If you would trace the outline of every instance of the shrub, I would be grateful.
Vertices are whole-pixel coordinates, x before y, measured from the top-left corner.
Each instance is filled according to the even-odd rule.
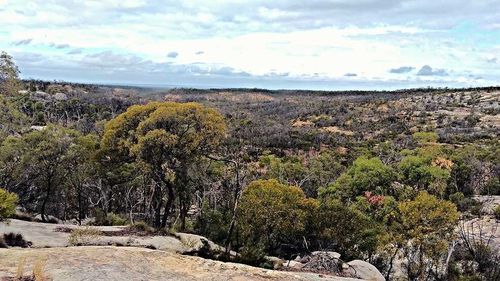
[[[127,225],[128,221],[127,219],[117,214],[111,212],[111,213],[106,214],[100,209],[96,209],[94,212],[95,217],[95,221],[91,224],[93,225],[108,226],[120,226]]]
[[[500,220],[500,205],[499,205],[494,209],[493,213],[496,219],[499,220]]]
[[[138,221],[128,227],[128,230],[132,232],[148,233],[152,233],[154,232],[154,228],[153,228],[143,221]]]
[[[86,228],[78,228],[73,230],[70,235],[68,241],[70,245],[74,246],[78,246],[91,245],[93,241],[94,241],[100,236],[104,234],[96,228],[88,227],[84,227]]]
[[[120,226],[127,225],[128,220],[124,218],[117,214],[113,213],[108,213],[106,217],[108,223],[112,226]]]
[[[16,194],[12,193],[0,188],[0,221],[1,221],[10,217],[14,214],[15,214],[15,208],[18,201],[18,198]]]
[[[31,242],[27,241],[23,238],[22,234],[18,233],[17,234],[12,232],[10,233],[5,233],[3,236],[3,240],[5,244],[11,247],[19,247],[26,248],[31,246]]]
[[[245,246],[240,249],[240,256],[237,257],[236,262],[238,262],[250,265],[263,267],[266,268],[272,268],[272,265],[266,265],[265,253],[264,246],[261,244],[257,244],[255,245],[251,245]]]
[[[197,220],[194,228],[198,230],[201,235],[217,243],[223,242],[227,237],[229,223],[231,219],[228,215],[229,213],[225,214],[218,210],[206,210]]]
[[[243,192],[240,203],[238,207],[238,226],[245,245],[249,245],[262,244],[267,251],[274,253],[281,251],[284,245],[296,244],[300,240],[300,234],[304,231],[308,213],[307,208],[308,202],[303,191],[298,187],[281,184],[275,180],[258,180],[252,182]]]
[[[417,132],[413,134],[413,138],[416,142],[420,144],[433,143],[437,142],[439,138],[438,134],[434,132]]]

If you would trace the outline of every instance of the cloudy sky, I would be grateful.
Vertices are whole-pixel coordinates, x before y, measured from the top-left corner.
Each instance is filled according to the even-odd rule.
[[[333,89],[386,89],[420,87],[452,87],[494,85],[500,85],[500,0],[275,0],[271,1],[209,0],[88,0],[82,1],[60,0],[0,0],[0,49],[12,54],[21,70],[23,78],[85,82],[202,87],[247,87]]]

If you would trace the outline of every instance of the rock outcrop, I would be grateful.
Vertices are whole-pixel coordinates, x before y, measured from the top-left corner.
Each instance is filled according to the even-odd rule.
[[[354,260],[347,263],[350,266],[343,272],[347,272],[351,274],[356,277],[361,278],[365,280],[376,281],[385,281],[385,280],[384,276],[380,273],[376,267],[369,263],[361,260]]]
[[[196,257],[179,255],[175,253],[134,247],[98,247],[91,246],[85,247],[48,248],[38,249],[0,249],[0,280],[5,277],[11,277],[15,276],[20,259],[25,258],[25,272],[30,273],[34,264],[39,260],[45,260],[44,271],[47,277],[55,281],[104,280],[111,281],[136,281],[143,280],[186,281],[204,280],[219,281],[262,281],[266,280],[281,281],[361,281],[357,279],[344,278],[310,273],[294,272],[286,272],[263,269],[240,264],[219,262]]]

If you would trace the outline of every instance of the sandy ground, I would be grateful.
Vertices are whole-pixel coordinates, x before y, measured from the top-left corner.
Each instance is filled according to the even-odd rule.
[[[165,280],[188,281],[200,280],[209,281],[228,280],[241,281],[260,280],[315,281],[352,281],[361,279],[341,278],[308,273],[283,272],[263,269],[239,264],[218,262],[195,257],[185,256],[169,252],[133,247],[78,247],[26,249],[13,248],[9,249],[0,249],[0,277],[15,276],[19,260],[26,258],[24,270],[25,274],[31,273],[33,265],[39,260],[45,261],[45,275],[53,280],[69,281],[90,280],[125,280],[129,281],[150,280]]]

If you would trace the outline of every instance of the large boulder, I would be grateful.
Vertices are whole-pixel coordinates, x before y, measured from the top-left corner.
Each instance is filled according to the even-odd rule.
[[[213,242],[202,236],[186,233],[175,233],[174,235],[183,245],[185,249],[182,253],[186,255],[198,256],[206,258],[216,258],[221,255],[225,254],[225,248]],[[235,252],[230,250],[230,256],[235,257],[239,255]]]
[[[385,281],[384,277],[379,271],[376,267],[369,263],[361,260],[354,260],[347,263],[349,266],[344,272],[350,275],[355,276],[362,279],[370,281]]]

